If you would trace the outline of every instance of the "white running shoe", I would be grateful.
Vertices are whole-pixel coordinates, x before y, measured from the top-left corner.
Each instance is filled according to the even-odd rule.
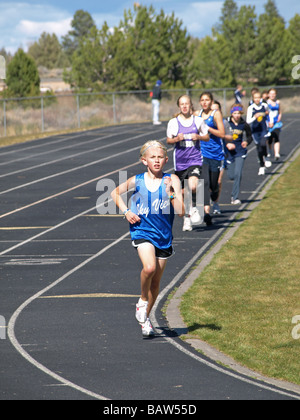
[[[258,174],[260,176],[264,176],[265,174],[265,167],[260,167]]]
[[[140,298],[138,304],[136,304],[136,317],[137,321],[141,324],[143,324],[146,322],[147,318],[147,314],[148,302],[144,301]]]
[[[221,210],[219,204],[217,202],[213,202],[213,214],[216,215],[221,215]]]
[[[192,224],[198,224],[202,223],[202,219],[200,214],[197,208],[198,207],[192,207],[190,215],[190,219]]]
[[[191,231],[193,230],[192,226],[191,219],[190,217],[184,217],[183,231]]]
[[[242,203],[239,199],[235,199],[235,201],[232,197],[231,204],[234,205],[241,205]]]
[[[272,166],[272,162],[270,160],[266,160],[265,162],[265,166],[266,168],[270,168]]]
[[[141,323],[142,330],[142,334],[144,338],[148,338],[155,335],[155,333],[153,327],[149,318],[147,318],[146,322],[142,324]]]

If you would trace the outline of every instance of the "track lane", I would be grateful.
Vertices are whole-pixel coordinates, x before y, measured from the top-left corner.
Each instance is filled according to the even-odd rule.
[[[83,298],[79,303],[72,301],[51,300],[47,303],[37,298],[22,315],[16,328],[18,335],[24,340],[23,344],[27,346],[29,337],[38,342],[36,346],[43,346],[43,340],[48,343],[48,347],[44,351],[38,350],[38,358],[45,359],[57,371],[56,358],[48,360],[53,345],[60,344],[60,354],[63,360],[58,364],[61,370],[64,366],[63,359],[67,368],[67,376],[77,380],[82,384],[86,384],[99,391],[106,389],[110,398],[128,398],[128,379],[132,374],[137,379],[137,383],[142,383],[142,387],[132,390],[135,398],[145,398],[146,392],[150,384],[150,369],[157,360],[157,351],[162,357],[156,368],[166,375],[170,374],[169,378],[160,376],[156,396],[160,393],[162,383],[166,386],[165,393],[173,398],[187,398],[192,388],[201,386],[196,397],[201,399],[208,395],[222,398],[239,396],[235,383],[227,380],[225,388],[232,390],[227,392],[216,391],[214,382],[207,378],[202,381],[196,377],[190,388],[185,390],[186,384],[176,384],[176,379],[183,378],[186,373],[190,380],[189,367],[189,361],[178,373],[178,377],[171,371],[173,366],[178,364],[175,359],[166,360],[169,350],[165,352],[160,348],[168,346],[164,340],[153,340],[148,347],[144,347],[144,343],[140,341],[139,330],[131,316],[131,312],[134,307],[135,299],[128,303],[128,298],[124,299],[118,307],[120,312],[112,312],[116,319],[113,323],[112,328],[105,326],[105,321],[109,326],[112,304],[108,298],[104,303],[103,299]],[[53,289],[53,293],[62,295],[70,293],[75,290],[82,293],[108,290],[113,292],[120,289],[120,272],[123,278],[121,286],[126,291],[133,293],[137,291],[138,261],[130,246],[128,241],[121,241],[116,247],[109,250],[107,255],[88,264],[84,271],[84,282],[80,270]],[[72,258],[55,269],[43,266],[33,268],[43,279],[43,283],[50,284],[56,273],[65,271],[67,266],[72,267],[85,256],[93,254],[94,250],[90,248],[91,243],[95,246],[97,239],[93,242],[87,241],[88,245],[81,258],[76,256],[70,249],[70,243],[76,239],[78,233],[80,238],[90,239],[100,231],[102,239],[108,241],[119,234],[121,229],[127,232],[122,219],[114,219],[112,224],[103,218],[90,217],[86,214],[75,219],[73,223],[61,225],[59,229],[44,234],[43,244],[48,248],[42,250],[42,254],[49,255],[68,255]],[[184,262],[190,260],[190,255],[194,255],[197,249],[209,239],[225,222],[230,212],[230,206],[224,206],[225,213],[223,218],[219,218],[216,226],[210,231],[200,227],[189,236],[182,234],[180,222],[175,225],[175,238],[179,238],[176,244],[180,252],[170,267],[163,285],[164,287],[174,277]],[[78,343],[76,330],[72,332],[72,311],[76,305],[78,318],[78,324],[82,323],[80,331],[91,331],[87,335],[91,340],[88,347],[80,346],[80,351],[72,350],[73,361],[68,360],[68,349],[72,348],[72,343]],[[135,355],[136,346],[141,349],[148,349],[147,357],[154,351],[153,362],[148,358],[149,369],[146,368],[143,360],[137,359],[145,372],[133,372],[132,360],[133,350]],[[44,321],[50,323],[49,319],[64,320],[66,324],[63,335],[59,334],[48,325],[46,329],[40,329],[37,324],[36,314],[39,318],[44,313],[46,317]],[[19,247],[17,251],[23,254],[41,256],[40,243],[42,237],[37,237],[30,242]],[[96,351],[99,356],[100,360],[105,360],[106,366],[97,365],[99,376],[91,371],[91,359]],[[32,280],[33,269],[29,268],[23,276],[23,284],[35,283],[38,288],[38,280]],[[128,375],[122,376],[122,372],[113,367],[117,355],[122,356],[123,366]],[[127,346],[122,353],[118,348],[118,341],[112,332],[116,330],[121,342]],[[112,371],[120,382],[120,389],[114,389],[115,381],[108,378]],[[92,337],[93,326],[99,331],[99,319],[105,332],[99,333],[96,337]],[[56,395],[66,395],[68,386],[55,390]],[[15,248],[3,256],[6,261],[16,252]],[[249,398],[254,394],[251,385],[245,395]],[[78,370],[78,361],[81,354],[83,363]],[[98,281],[97,274],[101,266],[100,273],[104,275]],[[126,318],[126,326],[125,331],[119,329],[124,323]],[[84,313],[89,313],[86,320],[82,319]],[[108,348],[112,349],[111,357],[107,354]],[[57,243],[63,245],[57,252]],[[132,309],[128,315],[128,304]],[[53,341],[49,345],[49,335]],[[121,261],[117,263],[116,254]],[[86,204],[83,199],[80,206]],[[122,264],[126,266],[126,270],[122,269]],[[197,367],[193,365],[190,372]],[[76,255],[80,255],[78,247]],[[64,341],[64,333],[68,339]],[[30,350],[34,353],[34,345]],[[46,238],[51,238],[48,243]],[[133,261],[129,266],[128,261]]]

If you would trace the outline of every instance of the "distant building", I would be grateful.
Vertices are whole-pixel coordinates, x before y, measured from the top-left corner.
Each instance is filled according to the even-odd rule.
[[[43,93],[53,91],[54,93],[67,92],[71,91],[71,86],[63,81],[61,78],[42,78],[41,80],[40,87],[40,91]]]
[[[0,92],[4,91],[6,88],[7,87],[4,81],[0,79]]]

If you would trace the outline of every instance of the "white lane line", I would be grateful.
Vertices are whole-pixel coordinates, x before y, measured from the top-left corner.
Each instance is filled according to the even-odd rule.
[[[42,236],[55,230],[91,212],[98,209],[104,205],[104,203],[100,204],[102,205],[95,206],[66,220],[48,229],[13,246],[1,252],[0,251],[0,256],[6,255],[7,254],[14,250],[19,248],[41,237]],[[108,174],[106,174],[99,178],[100,179],[129,168],[134,166],[138,164],[140,164],[140,162],[139,161],[134,163],[123,168],[119,168],[116,170]],[[110,198],[109,203],[111,200]]]
[[[4,161],[5,162],[0,162],[0,166],[2,166],[11,165],[12,163],[21,162],[40,156],[47,155],[51,153],[55,153],[64,150],[75,147],[80,144],[78,143],[73,143],[73,144],[66,146],[61,147],[54,149],[52,149],[38,153],[33,154],[21,157],[16,159]],[[84,142],[84,145],[88,143],[96,142],[97,141],[102,140],[102,137],[98,137],[93,140],[90,140],[86,142]]]
[[[37,368],[54,379],[61,383],[87,395],[100,400],[108,400],[108,398],[88,390],[66,379],[52,371],[37,361],[27,353],[17,339],[15,333],[15,328],[17,319],[27,306],[29,306],[33,301],[37,299],[70,276],[81,269],[85,266],[128,237],[131,234],[128,232],[97,253],[80,264],[65,274],[57,280],[28,299],[17,309],[9,320],[7,334],[12,344],[19,353],[29,362]]]
[[[46,143],[39,144],[35,144],[31,146],[27,145],[30,143],[40,142],[44,140],[47,140],[47,138],[43,139],[38,139],[30,141],[29,141],[25,143],[27,146],[20,148],[15,148],[15,146],[19,146],[21,144],[16,144],[8,146],[1,148],[1,157],[5,156],[10,155],[16,154],[20,152],[26,151],[37,148],[42,147],[49,145],[53,145],[61,143],[72,139],[76,139],[76,138],[81,136],[82,134],[81,133],[76,135],[72,136],[65,137],[61,139],[61,138],[57,140],[50,140]],[[14,146],[14,150],[6,151],[5,153],[4,149],[9,148]]]
[[[86,137],[89,135],[100,135],[103,129],[103,135],[109,135],[104,131],[108,131],[104,128],[99,129],[95,130],[84,131],[77,134],[75,132],[73,135],[67,136],[62,134],[58,135],[51,136],[50,132],[48,137],[33,140],[26,142],[26,146],[21,148],[15,147],[21,144],[17,144],[6,146],[1,148],[1,158],[4,156],[15,154],[33,149],[50,146],[62,143],[71,140],[79,138]],[[134,128],[133,127],[131,131],[127,126],[128,132],[135,132],[140,130],[140,128]],[[127,131],[124,131],[124,126],[122,129],[120,128],[122,135],[126,133]],[[3,150],[10,148],[13,147],[15,150],[5,151]],[[50,140],[59,136],[60,138],[56,140]],[[115,134],[119,134],[117,131]],[[38,142],[40,144],[34,144]],[[30,146],[31,143],[35,143]]]
[[[139,138],[145,136],[145,134],[141,134],[134,137],[130,137],[129,139],[123,140],[108,144],[109,145],[100,146],[96,148],[87,150],[71,155],[66,156],[61,158],[46,162],[26,168],[7,173],[0,175],[0,178],[3,178],[21,173],[23,174],[24,172],[58,163],[64,160],[68,160],[77,157],[112,147],[121,145],[123,144]],[[4,194],[8,192],[13,191],[17,189],[23,188],[29,185],[31,185],[37,182],[42,182],[39,180],[37,181],[32,181],[31,183],[27,183],[11,189],[1,192],[0,194]],[[99,163],[96,160],[94,164]],[[79,169],[82,167],[78,167]]]
[[[62,147],[55,149],[49,150],[42,152],[30,155],[9,161],[2,162],[1,161],[0,166],[5,166],[14,163],[27,160],[38,157],[38,156],[49,155],[49,154],[58,152],[72,148],[82,145],[90,144],[101,140],[104,140],[114,136],[108,136],[106,137],[98,137],[91,140],[85,141],[81,144],[77,143]],[[12,172],[14,173],[9,173],[1,175],[1,177],[10,175],[11,174],[18,173],[16,172]],[[29,170],[29,168],[25,168],[25,170]]]
[[[81,184],[76,185],[68,189],[55,194],[36,201],[27,205],[13,210],[4,214],[0,215],[0,219],[11,215],[29,208],[70,192],[82,187],[116,173],[137,165],[141,162],[139,161],[125,167],[112,172],[93,179],[87,181]],[[25,185],[25,186],[30,185],[46,180],[51,179],[57,176],[62,175],[66,173],[73,172],[83,168],[91,166],[97,163],[101,162],[117,157],[126,153],[140,149],[140,146],[133,148],[114,155],[113,156],[109,156],[98,161],[89,163],[80,167],[78,167],[56,174],[34,181]],[[5,192],[0,193],[1,195],[7,192],[10,192],[14,190],[22,187],[22,186],[11,189]]]
[[[79,299],[100,298],[140,298],[140,293],[139,295],[127,294],[122,294],[102,293],[91,293],[87,294],[88,293],[85,294],[57,295],[41,296],[40,299]]]
[[[47,201],[65,194],[92,183],[123,170],[127,169],[140,163],[141,162],[136,162],[131,165],[129,165],[125,167],[112,172],[108,174],[103,175],[87,181],[81,184],[75,185],[75,186],[68,189],[55,194],[44,198],[37,201],[24,206],[13,210],[4,214],[0,215],[0,219],[4,218],[11,215],[29,208]],[[98,163],[105,160],[107,160],[111,157],[105,158],[100,160]],[[125,153],[123,151],[122,153],[115,155],[116,158],[118,156]],[[49,176],[51,177],[47,177],[48,180],[53,177],[55,176]],[[133,150],[134,150],[138,149],[136,148],[129,150],[129,152]],[[85,166],[90,166],[90,164],[86,165],[83,166],[87,167]],[[78,168],[74,169],[77,170]]]

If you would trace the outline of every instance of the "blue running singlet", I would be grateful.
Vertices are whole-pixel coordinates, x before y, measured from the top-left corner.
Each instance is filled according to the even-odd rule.
[[[145,182],[145,173],[136,176],[136,184],[135,191],[131,199],[131,211],[139,216],[142,222],[130,226],[131,237],[133,241],[136,240],[144,239],[152,243],[156,248],[163,249],[171,248],[173,239],[172,230],[174,219],[174,209],[172,204],[166,191],[166,186],[164,183],[165,178],[172,176],[169,174],[163,174],[162,182],[158,189],[154,192],[149,191]]]
[[[210,138],[209,142],[207,142],[201,141],[201,151],[204,158],[220,161],[224,160],[225,156],[224,150],[223,141],[222,139],[210,133],[209,134]],[[214,115],[216,111],[214,110],[210,116],[205,120],[204,120],[207,125],[212,128],[217,129],[218,129],[214,121]],[[203,118],[202,116],[203,110],[202,110],[199,116]]]
[[[272,119],[274,124],[275,124],[278,122],[280,107],[280,105],[278,101],[276,101],[275,105],[271,105],[273,104],[269,101],[267,101],[268,106],[270,111],[267,119],[268,119],[269,123]]]

